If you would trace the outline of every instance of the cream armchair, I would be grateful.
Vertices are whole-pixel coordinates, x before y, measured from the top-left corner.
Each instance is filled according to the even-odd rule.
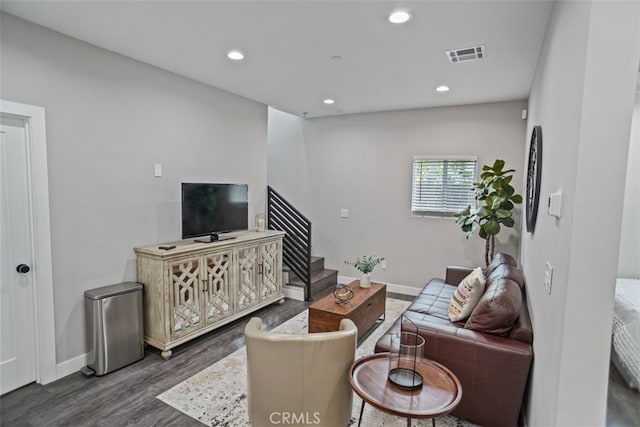
[[[275,425],[298,426],[317,426],[336,427],[349,425],[352,409],[352,392],[348,380],[348,371],[354,360],[357,338],[357,328],[351,320],[345,319],[340,322],[340,331],[306,334],[288,334],[262,331],[262,319],[255,317],[250,320],[245,328],[247,359],[249,416],[253,427],[263,427]]]

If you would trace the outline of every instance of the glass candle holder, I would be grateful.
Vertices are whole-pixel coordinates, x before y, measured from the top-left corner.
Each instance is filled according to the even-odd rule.
[[[418,372],[417,367],[422,361],[424,351],[425,339],[421,336],[412,332],[401,332],[391,336],[391,345],[389,359],[389,369],[388,380],[394,385],[402,389],[409,390],[416,390],[423,386],[423,376]]]
[[[266,228],[266,223],[265,214],[263,213],[258,213],[255,218],[255,221],[256,231],[260,232],[264,232]]]

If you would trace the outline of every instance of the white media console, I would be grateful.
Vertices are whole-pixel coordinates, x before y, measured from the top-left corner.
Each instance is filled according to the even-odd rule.
[[[272,303],[278,301],[282,302],[284,297],[282,286],[282,244],[284,232],[267,230],[262,232],[246,231],[230,233],[224,236],[234,238],[206,243],[195,242],[191,239],[134,248],[137,258],[137,280],[144,285],[144,325],[145,343],[162,350],[162,358],[169,359],[172,353],[170,349]],[[161,246],[175,247],[171,249],[160,249]]]

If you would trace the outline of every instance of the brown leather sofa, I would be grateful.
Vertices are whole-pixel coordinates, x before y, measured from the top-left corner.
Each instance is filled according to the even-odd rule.
[[[458,284],[473,269],[462,267],[448,267],[445,280],[432,279],[403,314],[418,327],[418,333],[425,338],[425,357],[438,362],[449,368],[460,380],[463,393],[461,402],[451,415],[485,426],[517,426],[533,355],[532,348],[533,334],[525,297],[523,276],[514,259],[509,255],[498,253],[485,270],[486,287],[482,297],[466,321],[453,323],[449,321],[448,314],[449,301]],[[403,319],[399,319],[377,342],[375,352],[388,351],[391,334],[399,332]],[[410,322],[404,321],[403,330],[412,329]]]

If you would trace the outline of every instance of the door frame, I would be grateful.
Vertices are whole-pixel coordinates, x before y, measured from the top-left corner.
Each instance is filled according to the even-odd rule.
[[[34,297],[36,365],[36,383],[45,384],[57,379],[56,364],[55,322],[53,288],[48,175],[45,117],[45,109],[41,107],[13,102],[0,99],[0,114],[24,120],[27,146],[28,166],[28,177],[31,189],[30,200],[30,219],[32,231],[32,252]]]

